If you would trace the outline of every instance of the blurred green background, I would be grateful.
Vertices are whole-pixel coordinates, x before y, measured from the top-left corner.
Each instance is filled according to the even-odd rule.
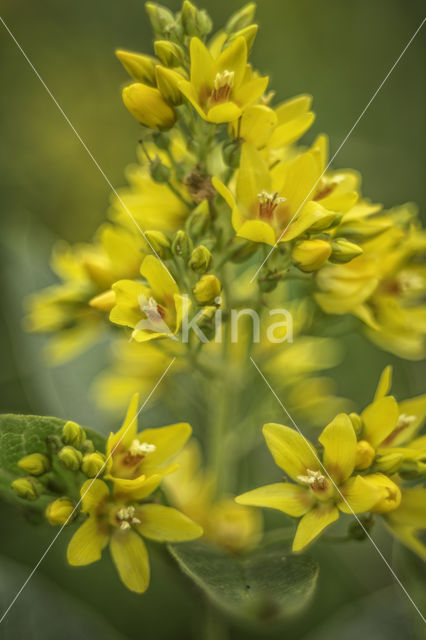
[[[0,167],[1,216],[0,233],[2,274],[0,304],[1,412],[37,413],[75,419],[106,432],[113,426],[107,415],[95,409],[85,390],[104,359],[103,344],[74,363],[49,371],[40,353],[43,340],[23,334],[21,327],[23,296],[54,281],[48,267],[51,244],[59,237],[73,242],[88,240],[104,217],[111,190],[3,26],[0,27],[1,85],[0,112],[1,142]],[[328,132],[333,154],[423,19],[424,3],[416,0],[342,0],[261,0],[256,14],[261,27],[252,56],[255,66],[268,73],[279,100],[304,92],[312,93],[317,120],[306,138],[309,143],[318,132]],[[75,2],[3,0],[1,15],[114,186],[124,185],[124,167],[134,160],[139,127],[122,106],[119,89],[126,81],[126,74],[113,54],[115,47],[151,53],[151,33],[141,0]],[[150,638],[199,638],[204,606],[195,589],[186,596],[181,583],[159,557],[155,561],[151,589],[143,598],[130,594],[118,582],[109,563],[80,570],[67,569],[63,552],[69,535],[64,532],[0,629],[0,638]],[[335,167],[354,167],[362,172],[364,194],[389,206],[412,200],[425,212],[425,36],[420,32],[337,157]],[[412,609],[375,550],[367,544],[334,549],[325,561],[316,598],[304,620],[288,624],[285,637],[317,640],[368,635],[375,638],[418,638]],[[339,391],[362,405],[368,402],[381,368],[390,361],[396,365],[395,392],[402,397],[422,392],[423,363],[406,363],[382,353],[356,335],[346,341],[346,362],[338,371]],[[31,528],[8,507],[2,507],[0,600],[7,604],[53,537],[53,528]],[[417,594],[416,564],[410,554],[399,550],[395,558],[398,574]],[[206,0],[203,4],[218,26],[243,3],[235,0]],[[230,627],[230,638],[264,637],[267,631],[257,633]],[[383,537],[387,558],[392,552],[388,539]],[[179,1],[163,2],[176,11]],[[145,421],[158,421],[154,410]],[[217,638],[213,626],[204,632]],[[281,630],[270,637],[283,637]]]

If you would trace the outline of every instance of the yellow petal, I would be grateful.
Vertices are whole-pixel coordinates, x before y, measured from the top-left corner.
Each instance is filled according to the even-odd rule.
[[[235,500],[237,504],[270,508],[279,510],[293,517],[299,517],[305,514],[314,504],[315,500],[311,492],[306,488],[288,483],[282,482],[260,487],[236,497]]]
[[[230,208],[234,209],[236,205],[235,199],[232,193],[227,186],[224,185],[219,179],[214,176],[212,179],[212,183],[217,192],[222,196]]]
[[[107,441],[107,457],[109,457],[112,452],[120,445],[124,448],[128,448],[136,436],[138,428],[138,422],[137,418],[138,414],[139,394],[135,393],[132,397],[127,410],[126,416],[120,429],[115,433],[111,433]]]
[[[239,106],[233,102],[229,101],[214,106],[209,109],[207,113],[206,119],[210,122],[219,124],[224,123],[231,122],[239,118],[241,114],[241,110]]]
[[[236,103],[241,106],[242,109],[254,103],[266,90],[269,81],[269,77],[258,77],[244,83],[233,92],[233,98]]]
[[[362,412],[361,416],[364,424],[363,439],[367,440],[374,448],[378,447],[396,427],[399,415],[398,405],[395,399],[391,396],[387,396],[372,403]]]
[[[106,483],[99,479],[90,479],[85,481],[81,487],[80,492],[82,503],[81,511],[84,513],[90,513],[104,500],[109,496],[109,489]]]
[[[312,96],[305,94],[301,94],[282,103],[276,107],[275,112],[277,116],[279,124],[283,124],[300,116],[307,112],[310,108],[312,101]]]
[[[307,469],[316,470],[320,470],[320,464],[318,458],[315,453],[314,447],[301,435],[295,430],[283,425],[274,423],[268,423],[263,426],[263,433],[268,446],[277,465],[282,469],[295,481],[299,475],[306,475]]]
[[[114,482],[114,495],[116,496],[125,495],[127,500],[142,500],[152,493],[160,484],[163,478],[163,473],[159,474],[154,474],[147,477],[143,474],[134,479],[117,478],[112,476],[108,476],[106,477]]]
[[[252,144],[246,143],[242,147],[241,154],[240,167],[238,173],[236,190],[238,202],[243,204],[248,211],[258,203],[258,194],[264,190],[270,193],[271,189],[271,181],[268,167],[261,153]]]
[[[193,86],[198,101],[200,100],[200,96],[205,87],[210,87],[213,83],[214,77],[213,60],[208,50],[203,43],[199,39],[194,37],[191,41],[190,46],[191,68],[191,83]]]
[[[393,370],[391,365],[388,365],[383,371],[379,380],[377,388],[375,393],[374,400],[377,400],[381,398],[386,396],[390,391],[392,383],[392,374]]]
[[[300,551],[316,538],[325,528],[337,520],[339,515],[338,510],[334,505],[324,504],[323,505],[319,505],[315,508],[310,510],[307,514],[303,516],[299,523],[293,543],[292,547],[293,551]]]
[[[150,470],[157,469],[169,461],[172,457],[176,456],[186,443],[192,432],[191,426],[187,423],[178,423],[173,425],[152,429],[148,429],[141,432],[137,437],[140,442],[145,443],[152,444],[156,447],[154,451],[150,452],[143,461],[142,466],[144,473],[149,473]]]
[[[247,44],[244,37],[240,36],[233,41],[220,55],[215,62],[215,72],[218,73],[226,71],[234,72],[234,86],[238,88],[244,76],[247,59]]]
[[[149,255],[145,257],[140,270],[141,274],[147,279],[153,296],[156,301],[168,307],[173,306],[173,296],[180,293],[175,281],[167,269],[161,261],[153,256]]]
[[[343,497],[338,505],[340,510],[345,513],[361,513],[370,510],[384,495],[384,490],[378,486],[369,482],[362,476],[358,475],[348,479],[340,488]]]
[[[162,542],[166,541],[171,542],[177,542],[191,540],[200,537],[203,533],[203,529],[189,518],[185,515],[176,509],[157,504],[146,504],[137,507],[137,517],[142,523],[136,527],[140,533],[144,536],[151,539]]]
[[[112,536],[110,542],[110,551],[121,580],[129,590],[139,593],[145,592],[149,585],[150,575],[149,559],[145,544],[138,534],[132,530],[128,531],[122,531],[118,528]]]
[[[297,117],[298,118],[282,124],[275,129],[268,143],[271,148],[279,148],[283,146],[291,144],[297,140],[306,132],[313,122],[315,118],[314,113],[310,112]]]
[[[340,484],[350,476],[355,466],[355,460],[357,445],[356,435],[351,421],[346,414],[341,413],[328,425],[325,428],[319,438],[319,442],[324,446],[324,454],[323,458],[324,464],[328,472],[338,485]]]
[[[274,246],[276,240],[273,228],[265,222],[258,220],[250,220],[243,223],[238,229],[238,236],[254,242],[261,242],[269,245]]]
[[[89,516],[87,520],[79,527],[72,537],[67,549],[67,559],[70,565],[77,566],[82,566],[90,564],[100,559],[103,549],[107,543],[108,539],[108,532],[106,527],[101,526],[97,519],[93,516]]]
[[[277,117],[274,111],[265,105],[260,105],[256,104],[245,110],[242,116],[240,126],[240,137],[246,142],[248,142],[260,148],[267,144],[273,130],[277,123]],[[238,126],[236,124],[235,129],[235,135],[237,132]]]
[[[313,197],[314,189],[320,174],[313,153],[307,152],[297,157],[290,165],[287,170],[286,175],[285,185],[283,190],[283,194],[289,202],[293,215],[306,202]]]

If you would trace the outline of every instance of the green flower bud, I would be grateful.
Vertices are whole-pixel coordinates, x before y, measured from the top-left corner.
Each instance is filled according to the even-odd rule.
[[[176,21],[173,13],[164,7],[155,3],[148,2],[145,6],[147,13],[156,36],[160,37],[169,36],[176,28]]]
[[[350,261],[363,253],[363,249],[358,245],[347,240],[343,238],[339,238],[331,242],[332,252],[330,257],[330,261],[334,263],[346,263]]]
[[[71,517],[74,511],[74,506],[72,502],[67,498],[59,498],[48,504],[45,510],[45,514],[46,518],[51,525],[61,526],[67,524],[71,522],[73,518]]]
[[[221,290],[221,284],[219,280],[216,276],[211,274],[211,275],[203,275],[195,286],[193,290],[194,296],[198,303],[203,304],[212,304],[220,294]]]
[[[183,49],[178,44],[169,41],[157,40],[154,44],[154,49],[157,56],[161,62],[165,67],[178,67],[183,65],[185,61],[185,55]]]
[[[196,237],[204,234],[209,226],[211,219],[210,213],[209,204],[207,200],[202,200],[199,204],[191,213],[187,219],[185,226],[186,230],[193,236]]]
[[[90,478],[94,478],[104,473],[105,467],[105,456],[98,452],[87,454],[83,457],[81,468],[82,472]]]
[[[78,448],[82,446],[86,439],[86,435],[84,431],[81,426],[76,423],[72,421],[67,421],[63,428],[62,435],[62,439],[65,444],[71,445]]]
[[[232,33],[239,30],[243,29],[248,26],[253,22],[256,10],[256,4],[252,2],[246,5],[236,12],[231,16],[226,24],[225,29],[226,33]]]
[[[165,234],[160,231],[154,230],[152,231],[146,231],[145,234],[146,239],[149,241],[149,244],[161,258],[165,257],[167,251],[170,247],[170,241]]]
[[[83,453],[93,453],[95,449],[94,446],[93,441],[91,440],[86,440],[83,445],[82,448]]]
[[[40,496],[43,491],[43,486],[33,478],[18,478],[12,482],[11,486],[15,493],[21,498],[31,500],[35,500]]]
[[[248,52],[250,52],[255,40],[258,30],[258,25],[254,24],[246,27],[236,32],[229,38],[229,42],[231,42],[237,38],[242,36],[246,40],[247,48]]]
[[[202,274],[206,272],[210,267],[212,259],[211,253],[204,245],[200,245],[193,250],[191,254],[191,257],[188,263],[191,269],[197,273]]]
[[[156,78],[155,69],[156,61],[153,57],[123,50],[116,50],[116,55],[128,73],[137,81],[155,86],[156,82]]]
[[[28,473],[35,476],[39,476],[43,474],[50,469],[50,460],[47,455],[38,453],[34,453],[26,456],[20,459],[17,464],[19,468]]]
[[[223,159],[226,165],[233,169],[238,169],[240,164],[241,150],[241,141],[236,139],[226,142],[223,146],[222,151]]]
[[[58,453],[58,457],[65,468],[71,471],[79,471],[80,467],[83,457],[81,452],[71,446],[66,446],[61,449]]]
[[[177,82],[181,76],[178,71],[171,70],[164,66],[158,65],[156,67],[156,80],[158,88],[163,96],[170,105],[177,106],[183,102],[183,96]]]
[[[185,0],[183,4],[181,15],[181,19],[185,35],[201,37],[207,35],[211,30],[213,25],[209,16],[205,10],[198,10],[189,0]]]
[[[328,259],[331,253],[331,247],[328,241],[318,239],[311,240],[305,240],[296,244],[292,252],[292,258],[297,267],[304,272],[310,272],[318,270]]]
[[[172,252],[174,255],[182,257],[186,261],[189,257],[193,248],[193,244],[191,239],[187,233],[182,230],[178,230],[175,235],[172,244]]]
[[[153,140],[155,143],[156,147],[162,150],[168,150],[170,146],[170,138],[168,134],[163,132],[155,132],[152,134]],[[156,66],[159,67],[159,65]]]
[[[150,165],[150,174],[153,180],[158,183],[161,184],[167,183],[170,179],[171,175],[171,169],[167,165],[163,164],[157,155],[153,160]]]
[[[197,323],[200,329],[208,340],[213,339],[216,333],[216,327],[214,319],[217,308],[217,306],[204,306],[201,315]]]

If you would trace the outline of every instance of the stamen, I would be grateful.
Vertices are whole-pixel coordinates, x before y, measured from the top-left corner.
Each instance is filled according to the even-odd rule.
[[[211,93],[211,101],[217,103],[224,102],[228,100],[234,85],[235,73],[231,71],[224,70],[224,71],[217,73],[214,80],[214,87]]]
[[[304,476],[301,475],[297,476],[297,480],[303,484],[305,484],[315,490],[323,490],[326,486],[326,477],[319,471],[314,471],[310,469],[306,469],[308,475]]]
[[[258,194],[259,208],[259,214],[260,218],[265,219],[271,219],[276,208],[281,204],[286,201],[286,197],[278,197],[278,191],[272,194],[264,190]]]
[[[145,442],[141,443],[138,439],[134,439],[129,447],[129,451],[132,456],[137,457],[144,456],[155,451],[156,449],[156,445]]]
[[[403,413],[399,416],[397,424],[397,428],[403,428],[407,427],[414,422],[417,418],[417,416],[413,415],[408,415],[404,413]]]
[[[157,322],[162,320],[164,313],[162,309],[155,300],[152,296],[148,299],[146,295],[141,295],[138,299],[139,304],[140,308],[147,317],[151,322]]]
[[[402,292],[405,293],[416,291],[421,291],[425,286],[425,281],[423,277],[418,273],[413,272],[409,271],[403,271],[397,276],[398,283]]]
[[[118,510],[116,514],[117,520],[118,520],[120,529],[125,530],[129,529],[133,525],[141,524],[141,522],[135,515],[136,510],[134,506],[129,506],[127,507],[123,507]]]

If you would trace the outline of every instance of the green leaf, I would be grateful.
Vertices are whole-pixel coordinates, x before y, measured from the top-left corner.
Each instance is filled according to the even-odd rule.
[[[273,622],[294,614],[301,610],[308,602],[314,591],[318,573],[317,563],[308,556],[291,554],[288,547],[282,544],[265,547],[243,556],[235,556],[207,545],[201,541],[179,545],[169,545],[169,550],[185,574],[193,580],[217,606],[234,615],[261,622]]]
[[[46,439],[50,435],[61,436],[65,421],[57,418],[26,415],[2,414],[0,418],[0,496],[4,499],[22,504],[27,501],[17,499],[10,486],[12,481],[17,477],[21,477],[25,475],[16,463],[23,457],[34,452],[47,453]],[[89,439],[93,440],[95,448],[101,451],[105,450],[105,438],[90,429],[84,428]],[[36,506],[35,501],[32,506]]]

